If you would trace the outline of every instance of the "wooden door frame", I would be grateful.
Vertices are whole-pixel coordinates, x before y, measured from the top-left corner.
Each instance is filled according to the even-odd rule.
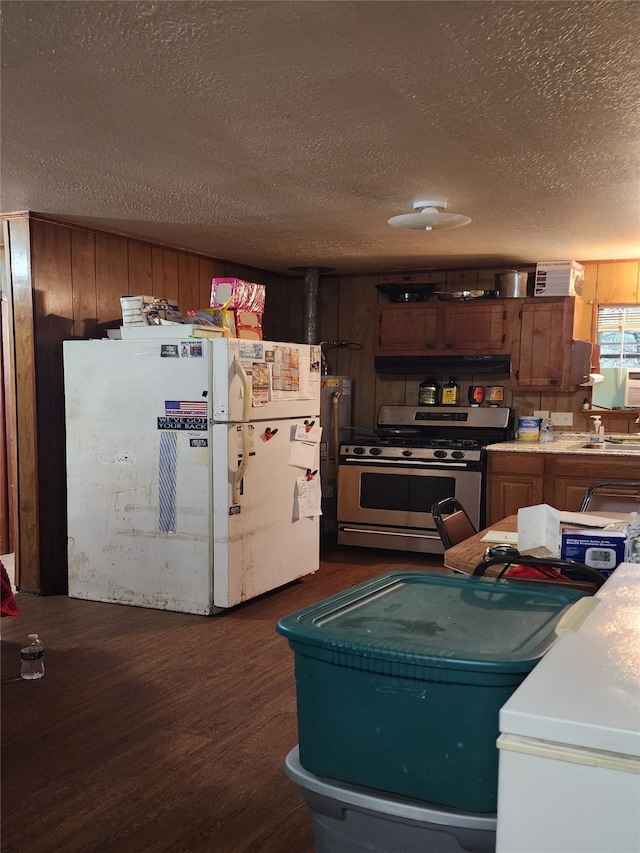
[[[28,213],[4,218],[3,226],[6,278],[4,282],[2,352],[3,367],[2,371],[6,454],[2,478],[7,482],[8,539],[15,558],[15,585],[22,592],[41,593],[39,518],[39,505],[34,328],[30,224]]]
[[[4,240],[0,249],[0,555],[14,553],[14,536],[13,473],[15,469],[13,444],[8,437],[14,435],[15,398],[12,392],[12,385],[7,379],[11,374],[11,353],[10,316],[11,305],[9,300],[8,283],[9,277],[7,267]]]

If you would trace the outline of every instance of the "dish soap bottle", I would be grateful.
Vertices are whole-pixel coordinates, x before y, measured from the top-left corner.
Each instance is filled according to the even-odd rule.
[[[434,377],[428,377],[419,385],[419,406],[437,406],[438,404],[440,387],[437,381]]]
[[[453,406],[457,406],[459,401],[460,387],[456,382],[454,377],[450,377],[449,381],[442,386],[442,394],[441,405],[446,406],[448,405]]]

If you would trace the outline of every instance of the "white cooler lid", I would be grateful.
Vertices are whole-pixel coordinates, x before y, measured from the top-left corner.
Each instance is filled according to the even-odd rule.
[[[500,710],[500,731],[505,734],[551,742],[586,749],[635,757],[640,757],[640,564],[622,563],[597,593],[598,603],[576,631],[563,634]]]

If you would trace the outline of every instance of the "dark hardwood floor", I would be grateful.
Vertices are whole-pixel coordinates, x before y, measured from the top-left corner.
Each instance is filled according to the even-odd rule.
[[[64,853],[168,851],[172,853],[312,853],[314,846],[308,811],[298,787],[284,776],[282,761],[297,741],[293,653],[274,627],[280,617],[385,571],[401,568],[444,571],[441,558],[405,553],[333,546],[323,550],[320,570],[314,575],[215,617],[206,617],[55,597],[17,596],[21,616],[2,618],[2,852],[12,853]],[[40,681],[21,680],[19,650],[31,632],[39,632],[45,643],[46,673]]]

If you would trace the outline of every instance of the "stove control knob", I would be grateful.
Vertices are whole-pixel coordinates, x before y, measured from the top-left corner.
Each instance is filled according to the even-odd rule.
[[[457,459],[464,459],[465,455],[463,451],[462,451],[457,450],[452,452],[452,458]]]
[[[411,450],[406,449],[402,451],[402,455],[405,457],[411,457],[413,454],[412,450]]]
[[[371,447],[369,451],[371,455],[377,456],[381,454],[382,453],[382,449],[378,447]]]
[[[447,452],[443,450],[438,450],[434,451],[434,457],[437,458],[442,459],[447,457]]]
[[[362,455],[366,452],[364,447],[359,447],[359,446],[353,448],[353,453],[357,455]]]

